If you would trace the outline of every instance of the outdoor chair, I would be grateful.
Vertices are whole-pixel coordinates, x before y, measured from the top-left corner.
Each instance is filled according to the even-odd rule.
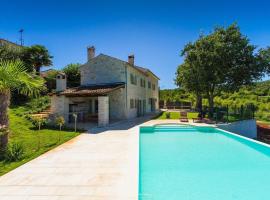
[[[189,122],[187,115],[187,112],[180,112],[180,122]]]

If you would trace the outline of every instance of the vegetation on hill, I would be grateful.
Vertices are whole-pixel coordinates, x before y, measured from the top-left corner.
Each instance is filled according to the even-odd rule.
[[[5,60],[3,61],[12,60],[20,60],[23,64],[28,72],[35,72],[40,73],[40,68],[43,66],[51,66],[52,64],[52,57],[46,47],[41,45],[35,45],[27,47],[23,46],[11,45],[8,44],[0,46],[0,60]]]
[[[270,121],[270,80],[268,81],[258,82],[253,85],[249,86],[242,86],[238,91],[230,92],[222,92],[217,96],[215,97],[214,101],[216,106],[227,106],[239,108],[242,106],[246,106],[250,104],[255,105],[256,110],[255,115],[256,119],[262,121]],[[173,101],[171,102],[180,101],[185,101],[192,102],[193,107],[195,108],[195,97],[190,93],[180,89],[173,89],[169,90],[160,90],[160,100]],[[205,99],[203,95],[203,106],[208,106],[208,102],[206,98]]]
[[[8,115],[7,115],[9,104],[10,106],[10,95],[11,91],[15,89],[19,91],[20,93],[28,96],[37,95],[43,89],[43,85],[44,83],[43,79],[39,77],[32,74],[27,73],[27,71],[24,65],[21,61],[15,60],[17,61],[0,61],[0,103],[1,101],[0,110],[0,127],[8,128],[9,124]]]
[[[50,66],[52,57],[45,47],[38,45],[27,47],[21,47],[4,45],[0,47],[0,134],[0,175],[1,175],[30,160],[68,140],[79,134],[64,127],[65,121],[59,116],[58,122],[53,122],[56,127],[48,126],[47,120],[48,112],[43,111],[49,107],[50,100],[46,94],[48,90],[44,85],[45,82],[42,76],[38,76],[41,66]],[[69,72],[73,73],[76,66],[71,69],[69,67]],[[13,103],[10,109],[10,102],[12,96],[13,98]],[[60,126],[60,132],[58,129]]]
[[[17,167],[31,160],[48,151],[80,134],[68,129],[60,131],[57,129],[52,129],[44,128],[39,131],[36,128],[31,122],[24,117],[24,113],[27,112],[27,107],[17,107],[9,110],[10,126],[9,147],[13,149],[11,152],[16,155],[15,153],[19,154],[21,151],[19,159],[14,159],[14,157],[10,160],[4,160],[0,161],[0,176]]]

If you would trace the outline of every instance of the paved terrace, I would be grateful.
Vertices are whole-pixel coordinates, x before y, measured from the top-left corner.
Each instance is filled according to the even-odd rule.
[[[117,123],[109,128],[97,129],[93,129],[89,132],[98,134],[83,134],[29,162],[5,175],[0,178],[0,200],[76,200],[108,200],[126,200],[138,198],[138,164],[139,125],[148,119],[146,118],[141,118],[136,120]],[[151,125],[159,123],[179,123],[179,120],[150,120],[143,125]]]

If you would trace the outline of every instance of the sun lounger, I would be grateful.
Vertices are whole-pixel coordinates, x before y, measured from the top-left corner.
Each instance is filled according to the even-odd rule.
[[[215,122],[210,119],[207,118],[203,118],[202,121],[204,123],[210,124],[214,124]]]
[[[187,115],[187,112],[180,112],[180,116],[179,120],[180,118],[180,122],[189,122]]]
[[[194,124],[195,123],[202,123],[202,118],[200,117],[195,117],[197,118],[192,118]]]

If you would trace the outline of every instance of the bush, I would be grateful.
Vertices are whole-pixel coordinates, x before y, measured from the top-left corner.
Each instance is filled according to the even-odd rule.
[[[166,114],[166,119],[170,119],[170,112],[166,112],[166,113],[165,116]]]
[[[17,161],[18,161],[22,160],[24,153],[24,148],[22,144],[23,143],[15,143],[8,145],[8,146],[5,156],[6,160],[10,162]]]
[[[63,116],[58,116],[59,117],[56,117],[55,121],[57,126],[58,125],[60,129],[60,132],[62,127],[65,123],[65,120]]]
[[[6,129],[0,129],[0,160],[4,159],[5,154],[7,149],[8,139],[8,130]]]
[[[30,120],[35,127],[36,128],[40,130],[40,128],[45,126],[49,123],[48,122],[45,118],[37,117],[32,117],[31,120]]]

